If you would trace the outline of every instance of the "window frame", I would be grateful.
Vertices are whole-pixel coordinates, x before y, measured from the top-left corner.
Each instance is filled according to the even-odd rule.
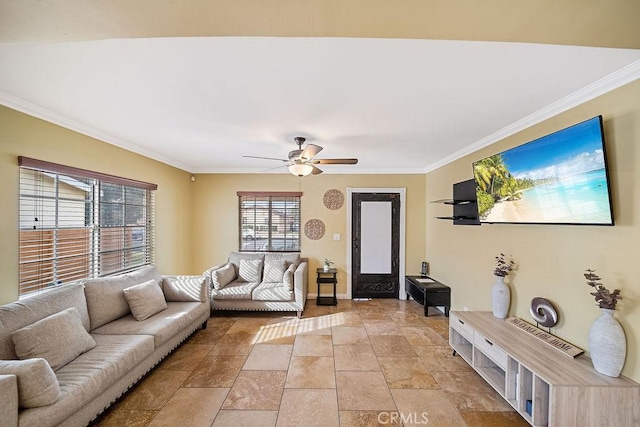
[[[20,174],[19,197],[20,220],[18,226],[20,238],[19,249],[19,300],[50,288],[88,278],[104,277],[138,269],[155,262],[155,191],[158,185],[20,156],[18,160]],[[109,210],[121,224],[103,222],[103,208]],[[109,185],[113,194],[121,193],[120,199],[106,200],[106,189]],[[72,193],[74,188],[80,195],[64,197],[63,192]],[[28,221],[33,221],[33,226],[27,225]]]
[[[287,252],[301,252],[301,218],[302,192],[264,192],[238,191],[238,252],[272,252],[276,253]],[[249,203],[253,200],[254,204],[260,201],[268,205],[260,210],[267,213],[261,217],[267,221],[259,225],[255,222],[257,216],[255,206],[253,210],[253,234],[250,239],[245,238],[244,230],[248,225],[242,220],[246,217],[246,213],[252,211],[244,206]],[[259,227],[262,232],[267,233],[265,238],[266,242],[259,248],[256,244],[256,231]],[[283,218],[282,209],[275,208],[274,203],[284,202],[284,220],[280,221],[273,218]],[[275,248],[274,239],[282,239],[283,248],[279,250]],[[292,229],[287,230],[285,225],[290,223]],[[273,237],[275,232],[283,237]],[[280,225],[282,229],[281,233],[277,233]],[[294,206],[289,207],[288,203]],[[281,215],[273,215],[279,213]]]

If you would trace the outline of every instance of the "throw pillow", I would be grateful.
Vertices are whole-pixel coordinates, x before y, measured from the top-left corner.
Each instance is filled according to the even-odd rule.
[[[221,289],[230,283],[234,280],[236,275],[234,267],[231,263],[228,263],[218,269],[213,271],[211,274],[212,283],[215,289],[217,290]]]
[[[295,271],[297,267],[295,264],[291,264],[287,269],[283,275],[283,282],[285,287],[288,291],[292,291],[294,287],[294,277]]]
[[[164,277],[162,290],[166,301],[181,302],[206,302],[206,292],[203,296],[202,285],[205,280],[205,277],[183,276],[172,276],[170,277]]]
[[[258,283],[261,281],[262,260],[246,260],[242,259],[240,262],[239,271],[239,275],[238,280],[243,282]]]
[[[51,367],[44,358],[34,358],[23,360],[0,360],[0,374],[9,374],[17,376],[19,406],[23,408],[32,408],[50,405],[56,402],[60,394],[60,387],[56,376]]]
[[[153,278],[152,280],[124,289],[124,295],[129,305],[132,314],[136,320],[140,321],[144,320],[165,309],[168,307],[161,288]]]
[[[265,257],[264,253],[239,252],[238,252],[231,252],[227,261],[232,264],[235,269],[235,273],[236,277],[238,276],[240,263],[241,259],[250,260],[260,260],[264,261]]]
[[[93,279],[89,279],[84,281],[87,304],[90,320],[91,330],[95,329],[130,313],[129,305],[124,297],[123,290],[142,282],[135,282],[125,274],[121,275]]]
[[[44,358],[55,372],[59,369],[76,358],[81,354],[95,347],[96,343],[82,325],[79,312],[74,306],[11,333],[16,353],[20,359]]]
[[[283,281],[283,275],[287,267],[287,262],[283,260],[273,260],[271,261],[267,261],[265,262],[263,282],[272,283],[278,283]]]
[[[276,260],[282,260],[287,261],[288,265],[292,264],[296,264],[296,265],[300,263],[300,253],[266,253],[264,258],[265,262]]]

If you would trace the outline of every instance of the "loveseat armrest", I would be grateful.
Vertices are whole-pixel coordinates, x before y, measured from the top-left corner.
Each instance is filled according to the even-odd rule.
[[[209,280],[206,276],[190,275],[162,275],[162,288],[167,302],[178,302],[199,301],[204,303],[209,301]]]
[[[18,394],[17,377],[14,375],[0,375],[0,418],[3,426],[18,426]]]
[[[308,264],[305,260],[299,263],[299,264],[294,273],[294,294],[296,303],[299,307],[300,313],[304,308],[305,304],[307,295],[308,287]]]
[[[203,274],[207,280],[211,289],[213,285],[212,273],[217,270],[225,266],[228,263],[224,263],[212,267],[204,271]]]

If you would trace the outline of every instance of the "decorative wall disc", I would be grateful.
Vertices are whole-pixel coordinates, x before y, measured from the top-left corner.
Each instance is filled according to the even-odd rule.
[[[304,228],[304,232],[306,237],[312,240],[318,240],[324,236],[325,232],[325,224],[321,220],[317,219],[309,219],[305,224]]]
[[[558,321],[558,315],[556,310],[552,303],[546,299],[541,297],[534,297],[531,302],[530,312],[534,320],[540,325],[546,327],[552,327],[556,325]]]
[[[323,202],[326,207],[331,210],[338,210],[343,206],[344,202],[344,197],[343,193],[339,190],[335,189],[331,189],[324,193]]]

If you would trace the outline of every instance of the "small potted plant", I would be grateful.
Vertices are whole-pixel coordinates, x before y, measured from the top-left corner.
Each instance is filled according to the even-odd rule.
[[[587,280],[587,284],[592,287],[596,291],[589,294],[594,295],[597,305],[602,309],[615,310],[617,301],[623,299],[620,295],[621,291],[617,288],[611,293],[602,283],[598,282],[601,278],[595,274],[595,270],[587,269],[584,275]]]
[[[596,304],[600,307],[602,314],[594,320],[589,333],[589,346],[592,363],[596,371],[611,377],[619,377],[626,358],[626,339],[624,331],[619,323],[613,316],[617,302],[622,299],[620,289],[615,289],[612,293],[600,282],[601,278],[595,274],[595,270],[587,269],[584,275],[588,285],[595,290],[589,294],[595,297]]]
[[[333,264],[335,264],[331,259],[325,258],[323,264],[324,272],[328,272]]]
[[[508,275],[510,271],[512,271],[515,266],[515,262],[512,260],[507,261],[504,254],[500,252],[500,255],[495,257],[496,262],[496,266],[494,270],[494,275],[500,277],[504,277]]]
[[[516,264],[513,260],[507,260],[504,253],[500,253],[495,259],[496,265],[493,272],[496,277],[496,280],[492,288],[491,298],[492,304],[492,310],[495,317],[503,319],[507,317],[507,315],[510,303],[510,290],[504,279],[514,268]]]

